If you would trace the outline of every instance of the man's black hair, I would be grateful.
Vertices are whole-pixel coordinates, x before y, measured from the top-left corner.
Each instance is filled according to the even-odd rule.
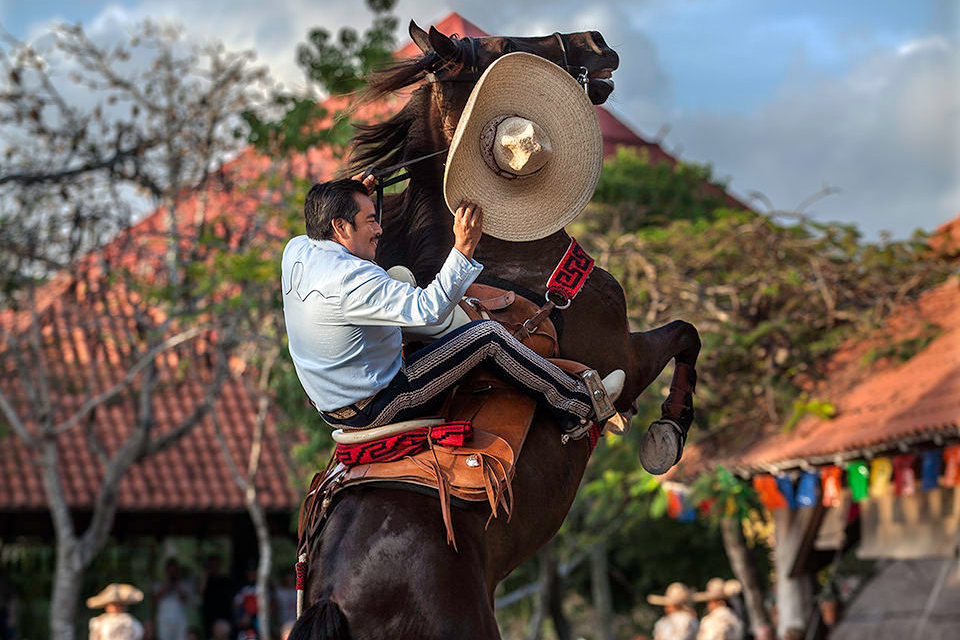
[[[358,193],[368,195],[366,189],[361,182],[350,179],[341,179],[315,184],[309,191],[305,199],[304,214],[307,235],[316,240],[333,238],[333,221],[338,218],[345,219],[351,226],[355,226],[355,218],[360,209],[352,193]]]

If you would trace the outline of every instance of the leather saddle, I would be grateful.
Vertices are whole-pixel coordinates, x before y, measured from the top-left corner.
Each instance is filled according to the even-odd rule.
[[[336,496],[351,487],[366,485],[398,487],[438,495],[448,542],[456,548],[450,504],[463,507],[486,502],[491,510],[487,523],[502,514],[509,518],[512,508],[512,482],[519,457],[536,409],[536,401],[481,367],[473,372],[450,394],[442,417],[449,421],[470,420],[473,431],[472,439],[461,447],[447,447],[428,441],[428,446],[420,452],[392,462],[379,462],[346,466],[333,460],[326,470],[315,475],[301,507],[298,531],[301,553],[306,553],[319,532]],[[540,310],[536,304],[509,291],[486,285],[473,284],[459,305],[470,319],[492,319],[501,323],[526,345],[544,357],[554,357],[558,347],[556,330],[549,318],[543,318],[535,328],[524,323]],[[556,359],[557,365],[573,373],[588,369],[583,364]]]

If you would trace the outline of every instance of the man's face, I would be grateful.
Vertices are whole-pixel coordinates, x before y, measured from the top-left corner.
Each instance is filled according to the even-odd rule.
[[[354,219],[354,224],[352,225],[343,219],[334,220],[334,239],[345,247],[350,253],[365,260],[374,261],[379,240],[382,234],[382,230],[376,219],[376,213],[373,201],[367,196],[357,193],[352,193],[360,209]]]

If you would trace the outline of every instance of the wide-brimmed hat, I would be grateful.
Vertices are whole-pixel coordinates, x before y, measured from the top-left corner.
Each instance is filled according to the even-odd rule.
[[[685,604],[689,604],[692,600],[692,592],[686,585],[680,582],[676,582],[669,584],[664,595],[652,594],[647,596],[647,601],[651,604],[659,606],[665,606],[669,605],[680,606]]]
[[[143,592],[130,584],[118,583],[113,583],[106,586],[101,592],[94,596],[87,599],[86,603],[89,608],[102,608],[109,604],[117,604],[130,605],[140,603],[143,599]]]
[[[562,228],[578,216],[592,197],[602,168],[603,144],[599,123],[594,109],[583,89],[569,73],[552,62],[531,54],[518,52],[502,56],[487,68],[470,94],[454,135],[446,161],[443,190],[447,205],[453,212],[463,199],[475,202],[483,209],[483,231],[493,237],[511,241],[528,241],[545,237]]]
[[[742,587],[739,581],[735,580],[725,580],[721,578],[713,578],[708,581],[705,591],[695,593],[693,597],[694,601],[699,602],[705,602],[713,600],[724,600],[730,597],[737,595],[742,591]]]

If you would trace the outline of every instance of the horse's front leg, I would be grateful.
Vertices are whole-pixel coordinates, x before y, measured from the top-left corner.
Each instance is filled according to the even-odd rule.
[[[661,406],[661,417],[651,424],[641,443],[640,460],[646,470],[657,475],[664,473],[680,460],[688,431],[694,419],[693,398],[697,377],[695,367],[701,346],[699,335],[695,327],[685,321],[674,321],[660,328],[647,332],[631,334],[631,340],[641,379],[645,381],[644,388],[655,379],[671,359],[676,361],[668,397]]]

